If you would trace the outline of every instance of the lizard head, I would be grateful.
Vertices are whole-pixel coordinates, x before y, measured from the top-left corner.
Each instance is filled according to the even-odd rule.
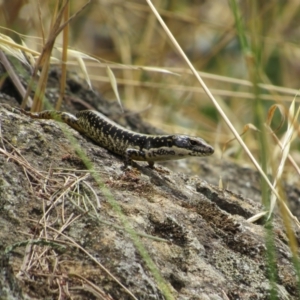
[[[173,135],[172,138],[172,144],[173,142],[172,149],[176,148],[179,156],[187,157],[190,156],[208,156],[213,154],[215,149],[201,138],[197,137],[193,137],[184,135]]]

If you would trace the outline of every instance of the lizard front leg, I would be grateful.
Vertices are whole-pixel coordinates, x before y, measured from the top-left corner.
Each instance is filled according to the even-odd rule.
[[[150,168],[153,168],[154,166],[154,161],[151,161],[147,160],[145,151],[132,148],[128,148],[125,151],[125,156],[124,154],[125,159],[124,164],[125,169],[128,165],[131,165],[132,160],[145,161],[147,161]]]

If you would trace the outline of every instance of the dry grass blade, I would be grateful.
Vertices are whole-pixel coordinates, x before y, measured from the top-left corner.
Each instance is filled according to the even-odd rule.
[[[258,220],[268,214],[268,211],[264,211],[262,212],[261,212],[247,219],[247,222],[252,223],[256,222]]]
[[[212,102],[238,141],[252,162],[263,178],[277,198],[284,202],[281,197],[273,186],[268,177],[264,172],[259,164],[247,146],[241,138],[235,128],[226,115],[217,101],[212,94],[190,61],[167,26],[163,20],[150,0],[146,0],[151,9],[161,24],[164,30],[179,53],[184,60],[187,64],[198,81],[201,85],[205,92]],[[292,216],[293,219],[300,229],[300,223],[296,217]]]
[[[4,35],[5,34],[0,34],[0,48],[6,53],[14,57],[26,65],[30,67],[30,68],[36,64],[36,58],[40,56],[40,53],[28,47],[23,40],[22,37],[29,38],[34,38],[40,40],[40,38],[36,38],[31,36],[25,36],[17,32],[13,31],[13,33],[19,36],[21,40],[22,44],[22,45],[19,44],[15,42],[10,38]],[[55,57],[51,57],[51,63],[58,63],[58,61]],[[5,28],[5,30],[10,30],[7,28]]]
[[[284,137],[282,142],[278,139],[274,132],[270,127],[271,120],[274,114],[274,109],[279,107],[276,105],[272,106],[269,112],[269,116],[268,121],[266,125],[270,132],[273,136],[279,148],[274,150],[273,156],[276,162],[280,151],[282,153],[281,158],[276,174],[273,184],[273,188],[278,189],[278,194],[281,188],[281,184],[277,186],[281,181],[281,179],[286,160],[288,159],[291,163],[297,172],[300,177],[300,169],[292,157],[289,153],[290,148],[290,144],[295,137],[297,132],[297,121],[299,114],[300,106],[296,113],[294,112],[295,108],[295,101],[293,101],[290,107],[288,114],[288,124],[287,131]],[[253,222],[257,220],[266,215],[268,219],[270,218],[275,206],[277,197],[272,193],[270,200],[270,207],[268,212],[262,212],[251,217],[248,221]],[[284,201],[281,201],[284,211],[287,213],[289,217],[295,220],[295,218],[292,213],[289,209]],[[284,108],[280,105],[280,112],[285,116]],[[284,117],[281,118],[284,119]]]
[[[6,53],[16,58],[26,65],[30,67],[34,65],[35,63],[36,62],[35,58],[40,56],[40,52],[38,52],[28,47],[25,43],[22,38],[32,38],[40,40],[40,38],[36,37],[23,35],[17,32],[13,31],[11,31],[15,34],[19,36],[22,41],[22,45],[19,44],[14,41],[9,37],[3,34],[0,34],[0,48]],[[57,63],[58,61],[55,57],[51,57],[51,61]],[[34,63],[29,63],[28,65],[28,55],[31,55],[32,57],[29,61]],[[9,30],[9,28],[4,28],[5,30]]]
[[[83,59],[81,58],[83,57],[78,56],[76,59],[84,75],[84,77],[90,89],[93,90],[92,84],[90,79],[89,76],[86,66]]]
[[[21,82],[19,78],[8,60],[3,52],[0,49],[0,60],[2,64],[7,72],[11,80],[21,96],[22,97],[24,97],[26,95],[26,91]],[[29,97],[28,99],[29,105],[32,105],[32,99]],[[26,61],[27,63],[27,60]]]
[[[138,66],[137,68],[141,70],[153,72],[163,73],[177,76],[181,76],[181,75],[175,72],[173,72],[164,68],[155,67],[147,66]]]
[[[15,57],[24,64],[27,65],[29,65],[27,60],[23,52],[21,52],[29,49],[25,46],[22,47],[9,37],[3,34],[0,34],[0,49],[12,56]]]
[[[67,49],[69,59],[70,58],[75,58],[83,74],[83,76],[87,83],[90,89],[93,90],[92,84],[90,79],[86,64],[84,61],[85,59],[87,60],[91,60],[97,62],[97,66],[98,65],[102,63],[97,59],[93,57],[82,52],[71,49]],[[59,47],[55,47],[58,51],[62,52],[64,50],[63,49]],[[72,66],[72,63],[73,62],[69,61],[65,63]]]
[[[27,61],[28,61],[31,71],[32,71],[34,66],[36,62],[36,61],[32,53],[31,52],[23,51],[24,56],[25,56]],[[22,45],[27,48],[28,48],[28,47],[24,41],[22,39],[21,41]]]
[[[58,35],[64,28],[68,23],[64,23],[64,27],[60,27],[60,26],[66,6],[67,6],[69,1],[66,0],[56,17],[56,12],[52,20],[53,25],[51,27],[50,31],[49,36],[44,46],[40,56],[36,64],[35,69],[33,74],[33,78],[36,76],[38,68],[41,66],[43,66],[35,94],[32,107],[31,106],[31,111],[39,111],[42,109],[45,92],[46,87],[48,79],[51,55],[55,40]],[[25,96],[21,107],[24,108],[27,101]],[[31,86],[30,84],[28,90],[30,90]],[[57,3],[58,5],[58,0]]]
[[[108,66],[112,69],[121,69],[142,70],[152,72],[156,72],[180,76],[184,74],[193,74],[191,70],[185,68],[171,67],[165,68],[149,66],[134,65],[130,65],[122,64],[112,63],[106,60],[102,60],[103,64],[97,66],[104,67]],[[209,73],[200,71],[198,71],[199,76],[206,79],[210,79],[216,81],[220,83],[229,83],[242,86],[249,87],[253,87],[253,83],[247,80],[214,74]],[[282,94],[291,95],[295,95],[298,91],[298,90],[281,86],[278,86],[270,84],[259,83],[258,86],[261,88],[270,92],[277,92]],[[268,96],[274,100],[274,96],[270,95],[261,94],[259,98],[265,99],[261,96]],[[95,67],[95,64],[87,64],[87,66]],[[288,98],[290,103],[291,99]],[[235,95],[233,91],[232,91],[234,96]],[[252,93],[252,98],[254,97]],[[92,58],[88,57],[90,59]]]
[[[76,277],[80,279],[86,283],[86,285],[84,285],[83,284],[82,289],[87,290],[95,295],[97,298],[105,300],[113,300],[113,298],[112,298],[108,295],[101,289],[93,283],[82,276],[78,274],[74,273],[70,273],[67,275],[71,276]]]
[[[248,124],[246,124],[243,128],[243,130],[241,134],[239,135],[241,136],[243,135],[250,130],[256,131],[259,132],[258,128],[254,125],[250,123]],[[237,139],[235,138],[234,138],[230,139],[231,140],[225,142],[222,149],[222,152],[223,154],[228,144]]]
[[[149,66],[134,65],[130,65],[113,63],[109,61],[101,59],[102,64],[87,63],[86,65],[89,67],[104,67],[108,66],[112,69],[116,69],[120,70],[124,69],[135,70],[142,70],[150,72],[155,72],[168,74],[173,75],[180,76],[184,74],[193,74],[190,70],[185,68],[171,67],[165,68]],[[258,86],[263,89],[272,93],[271,95],[263,93],[259,95],[259,98],[263,100],[272,100],[277,99],[281,102],[283,97],[282,94],[289,95],[295,95],[298,91],[294,89],[281,86],[272,85],[272,84],[259,83]],[[198,71],[198,73],[202,78],[209,79],[213,80],[219,83],[228,83],[240,86],[253,87],[253,83],[247,80],[214,74]],[[247,99],[254,99],[253,93],[239,92],[232,91],[228,90],[219,90],[223,92],[220,95],[236,97],[244,97]],[[80,52],[83,58],[91,59],[100,62],[100,59],[96,59],[81,52]],[[193,86],[188,86],[188,90],[193,89],[200,89]],[[137,83],[141,81],[135,80],[129,80],[129,82],[135,82]],[[291,102],[291,98],[289,97],[283,100]],[[218,90],[214,90],[214,94],[216,94]],[[281,94],[274,94],[275,92]],[[68,51],[74,51],[73,49]]]
[[[295,114],[295,101],[293,101],[289,109],[288,116],[288,122],[287,131],[283,138],[282,144],[283,148],[282,157],[278,169],[276,177],[274,181],[274,186],[281,192],[283,189],[281,179],[285,162],[288,156],[292,140],[297,136],[298,120],[300,110],[299,106]],[[290,220],[294,218],[286,203],[281,200],[279,204],[286,232],[287,232],[289,246],[292,252],[293,256],[295,260],[295,264],[299,264],[298,257],[298,242],[294,232],[293,227]],[[271,205],[270,214],[275,204],[276,198],[271,197]]]
[[[138,80],[132,80],[120,78],[116,78],[119,84],[128,85],[139,87],[143,87],[161,89],[168,89],[178,91],[195,93],[206,94],[202,87],[198,87],[186,85],[171,84],[167,83],[147,82],[142,82]],[[254,100],[256,96],[249,92],[245,92],[233,91],[221,89],[210,89],[211,93],[214,93],[215,95],[227,97],[240,98]],[[104,76],[94,75],[90,75],[89,78],[96,81],[107,82],[111,82],[108,78]],[[274,97],[272,95],[264,94],[259,94],[259,97],[263,100],[270,101],[274,101]],[[283,101],[290,102],[290,96],[277,96],[277,100]]]
[[[76,60],[79,56],[79,58],[93,61],[97,63],[97,67],[100,63],[100,65],[103,65],[101,61],[98,59],[83,52],[72,49],[68,49],[68,57],[74,57]],[[60,52],[64,51],[63,50],[63,48],[55,46],[55,50],[56,49]]]
[[[56,104],[55,107],[56,110],[60,110],[60,109],[63,99],[65,92],[66,83],[67,67],[67,62],[68,56],[67,58],[68,53],[69,33],[69,23],[67,23],[67,24],[63,30],[63,45],[62,58],[61,69],[60,90],[60,94]],[[64,20],[66,23],[69,18],[70,3],[68,3],[65,8],[64,11]]]
[[[294,168],[300,177],[300,168],[297,164],[293,158],[289,153],[288,155],[288,159],[291,164]],[[283,146],[281,142],[276,135],[272,132],[272,134],[275,140],[279,147],[280,147],[281,151],[283,151]]]
[[[299,106],[298,109],[296,113],[295,112],[295,101],[293,101],[290,106],[290,108],[288,114],[288,122],[287,131],[283,138],[283,141],[281,145],[282,153],[281,159],[278,168],[276,176],[273,183],[273,187],[276,188],[277,184],[281,179],[285,164],[286,160],[288,157],[290,149],[291,141],[293,140],[293,136],[295,137],[296,130],[295,129],[297,124],[300,108]],[[269,219],[274,209],[276,202],[276,197],[274,194],[271,195],[270,208],[268,217]],[[287,207],[286,208],[289,212],[290,216],[292,214]]]
[[[131,65],[116,63],[114,63],[110,61],[102,59],[97,59],[86,54],[81,52],[75,51],[77,52],[84,58],[91,60],[97,61],[99,64],[96,65],[96,67],[108,67],[113,70],[113,69],[122,70],[141,70],[151,72],[156,72],[160,73],[173,75],[177,76],[181,76],[182,75],[178,72],[186,73],[186,69],[179,69],[178,68],[179,72],[175,71],[178,70],[173,71],[173,68],[165,68],[154,66]],[[87,66],[91,67],[95,67],[95,63],[87,63]],[[73,51],[75,50],[70,50]]]
[[[96,201],[96,209],[92,203],[91,204],[90,199],[88,196],[87,198],[91,205],[94,210],[95,211],[99,210],[101,207],[100,201],[98,196],[96,192],[91,186],[88,182],[84,181],[83,183],[87,186],[94,196]]]
[[[225,296],[224,300],[230,300],[227,295],[225,291],[223,289],[222,291],[224,298]]]
[[[16,162],[26,170],[34,180],[39,181],[43,178],[46,179],[47,177],[45,176],[30,165],[25,158],[20,155],[18,151],[14,151],[16,152],[14,154],[10,153],[4,149],[0,148],[0,153],[1,153],[7,157],[7,158]]]
[[[42,102],[45,92],[49,70],[49,65],[52,51],[54,44],[56,38],[60,33],[67,25],[72,20],[91,2],[89,1],[80,9],[66,21],[60,26],[62,20],[65,9],[68,4],[69,0],[66,0],[58,12],[56,18],[53,22],[48,38],[38,59],[36,63],[35,69],[32,78],[34,79],[37,73],[38,68],[43,65],[42,71],[40,76],[38,85],[33,102],[31,111],[39,111],[42,106]],[[26,105],[27,99],[32,87],[32,81],[28,86],[27,92],[20,107],[24,109]]]
[[[69,193],[72,188],[80,183],[80,181],[82,181],[89,177],[89,174],[85,174],[85,175],[70,181],[71,182],[66,181],[68,182],[58,191],[55,191],[50,198],[50,200],[52,203],[45,214],[41,220],[41,222],[45,219],[49,212],[51,211],[58,201],[60,201],[65,195]]]
[[[38,239],[36,240],[28,240],[19,242],[9,246],[5,248],[4,254],[7,254],[11,252],[15,249],[19,247],[21,247],[29,245],[29,244],[36,245],[50,246],[54,248],[60,248],[64,249],[67,248],[59,243],[56,243],[53,241],[46,240],[42,239]]]
[[[124,111],[121,100],[119,95],[117,83],[116,79],[114,75],[114,74],[111,69],[107,66],[106,70],[107,72],[108,77],[112,87],[115,95],[117,99],[121,109],[122,113],[124,112]]]
[[[273,104],[268,111],[268,113],[266,125],[270,127],[272,119],[273,119],[276,109],[279,109],[281,116],[281,121],[275,130],[272,130],[273,132],[278,130],[282,127],[284,123],[286,118],[285,117],[285,107],[283,105],[277,104]]]

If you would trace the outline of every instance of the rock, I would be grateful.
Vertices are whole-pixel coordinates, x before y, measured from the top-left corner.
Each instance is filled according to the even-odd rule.
[[[220,189],[211,183],[217,183],[218,177],[213,173],[214,160],[201,159],[203,177],[191,176],[189,169],[180,166],[181,173],[176,172],[177,162],[170,164],[168,168],[158,164],[154,170],[148,168],[147,163],[139,162],[124,172],[122,168],[123,162],[121,158],[98,146],[77,132],[63,124],[46,120],[32,120],[28,117],[14,112],[2,105],[0,109],[1,132],[0,149],[0,234],[1,256],[0,299],[55,299],[60,297],[79,299],[132,299],[162,299],[268,299],[271,292],[269,277],[270,266],[266,244],[266,227],[263,223],[251,224],[246,219],[264,210],[261,204],[248,196],[258,193],[257,187],[244,197],[230,190]],[[297,278],[293,265],[287,239],[279,217],[275,217],[271,231],[274,248],[276,276],[275,285],[279,299],[299,299],[297,288]],[[154,132],[137,118],[132,124],[144,132]],[[242,167],[231,164],[234,170],[242,172]],[[249,170],[248,183],[253,177],[255,172]],[[0,102],[11,102],[3,94]],[[85,89],[81,87],[78,97],[83,97]],[[87,161],[93,165],[93,171],[86,167]]]

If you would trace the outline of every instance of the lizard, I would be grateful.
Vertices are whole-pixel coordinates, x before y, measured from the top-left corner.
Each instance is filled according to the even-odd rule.
[[[130,164],[132,160],[139,161],[147,161],[150,167],[153,168],[155,162],[159,161],[174,160],[195,156],[200,157],[212,155],[215,149],[201,138],[184,135],[170,134],[172,135],[154,135],[139,133],[127,129],[116,123],[101,113],[93,110],[86,110],[80,111],[75,115],[65,112],[51,110],[47,110],[36,113],[29,112],[22,109],[17,109],[22,113],[35,119],[51,119],[65,123],[74,129],[93,140],[97,144],[107,149],[112,152],[125,158],[124,165],[125,169]]]

